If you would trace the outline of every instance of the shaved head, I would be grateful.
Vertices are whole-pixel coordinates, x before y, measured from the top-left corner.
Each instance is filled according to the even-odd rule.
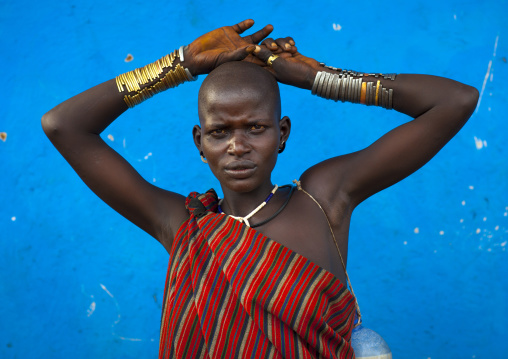
[[[217,101],[227,98],[235,98],[242,97],[251,98],[260,102],[267,103],[272,103],[275,115],[279,120],[281,115],[280,94],[278,84],[274,76],[264,69],[257,65],[250,63],[238,61],[228,62],[216,68],[205,78],[199,91],[198,103],[198,107],[200,122],[202,123],[210,107]]]

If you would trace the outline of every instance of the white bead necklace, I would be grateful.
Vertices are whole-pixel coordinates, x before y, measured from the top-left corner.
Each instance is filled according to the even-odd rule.
[[[268,196],[260,205],[247,215],[245,217],[229,215],[228,216],[245,224],[250,228],[250,224],[248,220],[250,218],[263,208],[267,203],[273,196],[277,190],[279,185],[275,185],[275,186],[271,192]],[[220,199],[218,206],[218,209],[219,213],[224,213],[221,207],[223,200],[224,199]]]

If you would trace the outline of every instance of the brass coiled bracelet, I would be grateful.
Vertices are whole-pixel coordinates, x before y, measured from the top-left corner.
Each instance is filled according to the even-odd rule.
[[[183,51],[182,47],[156,61],[145,66],[117,76],[116,81],[117,86],[120,93],[127,92],[124,97],[125,102],[130,109],[137,105],[159,93],[166,90],[177,86],[187,81],[194,81],[198,78],[192,75],[188,69],[183,67],[180,63],[184,61]],[[176,58],[179,58],[180,62],[173,69],[173,65]],[[157,81],[153,85],[142,88],[142,86],[154,81]]]

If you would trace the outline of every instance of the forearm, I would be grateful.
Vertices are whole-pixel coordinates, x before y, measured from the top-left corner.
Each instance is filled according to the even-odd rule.
[[[71,132],[89,134],[99,134],[128,108],[123,98],[125,96],[119,92],[114,78],[87,90],[73,97],[58,105],[43,116],[42,121],[43,128],[46,133],[52,140],[60,134]]]
[[[400,74],[393,83],[394,94],[393,103],[393,108],[400,112],[416,118],[433,109],[446,108],[454,107],[456,111],[457,116],[466,121],[472,113],[477,103],[478,97],[478,92],[475,88],[447,78],[427,75],[422,75]]]
[[[279,82],[311,91],[319,96],[337,101],[350,102],[373,106],[378,106],[395,110],[416,118],[433,109],[455,107],[457,116],[453,118],[459,122],[467,120],[475,108],[478,97],[478,91],[474,88],[452,80],[440,77],[426,75],[390,74],[374,74],[358,71],[350,71],[328,66],[298,52],[291,38],[277,39],[275,44],[272,39],[265,40],[262,47],[257,47],[253,54],[265,62],[272,56],[277,56],[267,68],[273,73]]]
[[[134,70],[98,85],[75,96],[55,107],[43,116],[42,124],[46,134],[55,142],[63,132],[69,136],[81,134],[89,135],[93,134],[98,135],[127,109],[158,93],[193,78],[185,69],[177,52],[176,52],[142,68]]]
[[[395,110],[415,118],[419,117],[431,109],[452,107],[456,108],[457,119],[467,120],[475,108],[478,97],[478,91],[472,87],[447,78],[425,75],[402,74],[398,75],[392,74],[388,75],[353,72],[353,74],[345,75],[338,70],[323,68],[321,74],[316,76],[311,88],[312,92],[320,96],[338,101],[345,101],[367,105],[373,105]],[[322,74],[326,72],[326,77]]]

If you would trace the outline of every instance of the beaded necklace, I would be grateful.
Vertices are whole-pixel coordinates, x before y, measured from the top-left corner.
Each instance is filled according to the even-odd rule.
[[[277,190],[279,185],[275,185],[275,186],[271,192],[265,200],[256,208],[246,216],[245,217],[229,215],[232,218],[244,223],[245,224],[249,227],[251,227],[251,226],[248,220],[250,218],[263,208],[273,196]],[[218,209],[219,213],[224,213],[221,207],[221,205],[223,201],[223,199],[221,199],[218,205]]]

